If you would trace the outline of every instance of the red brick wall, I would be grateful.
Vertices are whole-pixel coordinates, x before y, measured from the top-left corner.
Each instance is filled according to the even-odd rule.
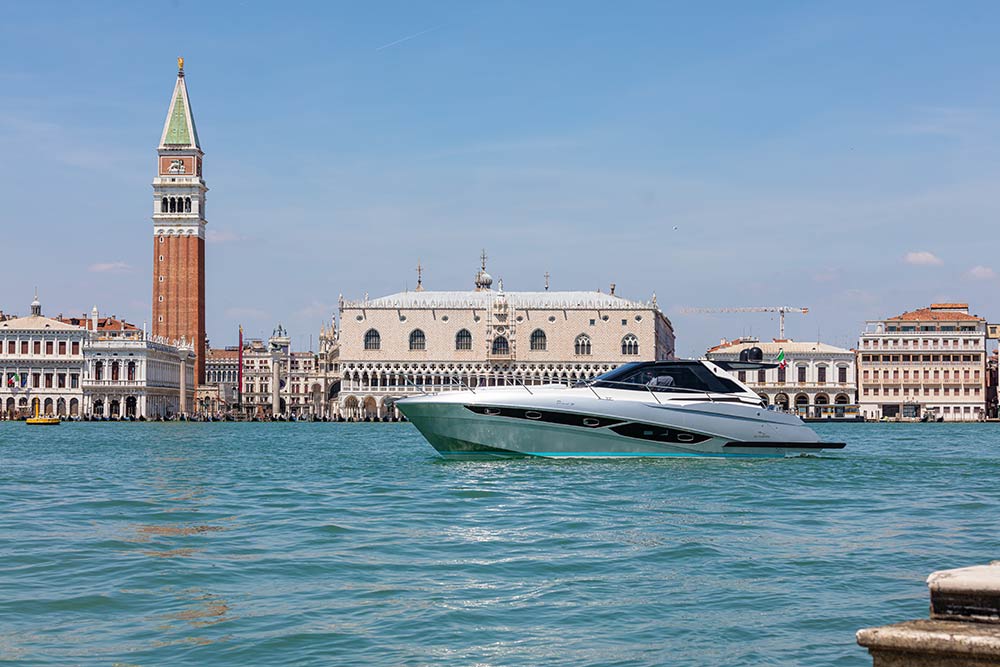
[[[153,322],[152,333],[172,340],[184,337],[187,342],[194,344],[196,353],[195,372],[197,382],[203,385],[205,376],[205,264],[204,241],[196,236],[176,236],[158,237],[154,238],[153,273]],[[162,274],[163,282],[158,279]]]

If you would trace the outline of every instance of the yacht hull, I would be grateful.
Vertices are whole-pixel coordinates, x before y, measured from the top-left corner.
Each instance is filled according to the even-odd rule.
[[[609,400],[563,390],[557,400],[536,389],[534,394],[504,390],[483,391],[401,399],[396,405],[443,458],[476,459],[523,457],[676,457],[777,458],[844,446],[838,443],[819,443],[817,435],[797,418],[750,406],[728,403],[675,405]]]

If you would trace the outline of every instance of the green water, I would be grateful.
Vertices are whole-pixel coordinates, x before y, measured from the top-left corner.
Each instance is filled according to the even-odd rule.
[[[926,574],[937,569],[980,563],[1000,557],[1000,425],[819,425],[823,439],[848,441],[848,449],[823,457],[780,460],[654,460],[443,462],[408,424],[66,424],[49,428],[2,422],[0,433],[0,660],[27,665],[279,665],[871,665],[852,635],[860,627],[927,615]]]

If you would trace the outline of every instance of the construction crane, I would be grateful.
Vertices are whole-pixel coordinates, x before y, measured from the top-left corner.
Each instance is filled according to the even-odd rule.
[[[779,315],[779,339],[785,340],[785,313],[795,313],[808,314],[809,308],[799,307],[778,306],[780,307],[740,307],[718,308],[704,308],[690,307],[681,309],[681,313],[722,313],[745,312],[777,312]]]

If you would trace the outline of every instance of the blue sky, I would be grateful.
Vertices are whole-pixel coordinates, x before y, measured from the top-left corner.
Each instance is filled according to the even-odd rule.
[[[553,289],[609,289],[644,300],[653,293],[676,327],[679,354],[696,355],[723,336],[778,334],[771,315],[684,315],[682,306],[802,305],[811,314],[788,316],[789,336],[852,346],[864,321],[941,300],[969,301],[977,314],[999,320],[1000,101],[997,3],[702,3],[697,7],[665,2],[175,3],[8,3],[0,30],[0,192],[4,200],[0,310],[24,312],[37,284],[47,314],[88,312],[92,305],[139,323],[150,318],[152,182],[155,152],[174,81],[176,56],[184,55],[192,104],[204,150],[208,195],[208,330],[213,345],[234,344],[238,322],[256,336],[282,322],[302,348],[336,309],[338,293],[352,299],[413,288],[419,258],[428,289],[468,289],[484,246],[490,255],[489,270],[510,289],[540,289],[549,271]]]

